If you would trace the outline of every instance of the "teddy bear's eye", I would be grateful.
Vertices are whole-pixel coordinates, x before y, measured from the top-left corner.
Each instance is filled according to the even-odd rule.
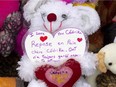
[[[42,17],[45,17],[47,15],[45,13],[41,13]]]
[[[109,66],[113,66],[112,65],[111,61],[110,63],[108,63]]]
[[[62,14],[62,18],[67,19],[68,18],[66,14]]]

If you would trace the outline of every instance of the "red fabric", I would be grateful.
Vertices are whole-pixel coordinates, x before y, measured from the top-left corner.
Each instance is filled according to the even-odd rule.
[[[58,87],[56,85],[50,82],[46,79],[45,74],[47,70],[52,68],[58,70],[60,68],[65,66],[71,68],[73,72],[73,75],[72,76],[67,83],[66,83],[61,87],[72,87],[74,84],[80,77],[82,73],[81,72],[81,68],[79,62],[78,62],[73,59],[69,59],[67,62],[62,65],[58,67],[55,67],[50,65],[46,65],[38,68],[35,72],[36,77],[39,79],[44,80],[42,81],[46,82],[47,86],[50,87]]]
[[[19,0],[0,0],[0,28],[2,26],[4,21],[8,15],[9,14],[18,10],[19,8]]]

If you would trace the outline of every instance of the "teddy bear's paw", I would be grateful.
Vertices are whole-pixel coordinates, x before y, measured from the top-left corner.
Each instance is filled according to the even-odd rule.
[[[86,83],[82,83],[84,84],[72,86],[75,87],[92,87],[88,84]]]
[[[91,87],[86,81],[83,77],[79,77],[81,78],[75,83],[73,87]]]
[[[83,58],[84,61],[87,61],[85,62],[82,61],[81,63],[82,67],[82,71],[83,75],[89,76],[93,74],[95,72],[96,68],[96,60],[97,62],[95,54],[87,52],[86,52]]]
[[[34,72],[35,70],[35,68],[33,64],[29,59],[27,56],[28,55],[23,55],[20,61],[18,62],[19,66],[17,69],[18,71],[18,73],[22,80],[23,79],[24,81],[28,81],[26,82],[30,81],[35,78]]]
[[[46,82],[44,82],[40,80],[36,81],[37,80],[33,80],[29,83],[28,87],[47,87],[45,83]]]
[[[91,87],[88,83],[84,83],[82,87]]]

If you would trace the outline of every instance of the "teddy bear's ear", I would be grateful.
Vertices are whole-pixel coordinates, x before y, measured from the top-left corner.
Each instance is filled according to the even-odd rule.
[[[107,69],[104,62],[105,54],[105,52],[98,52],[97,56],[98,60],[98,68],[101,72],[106,73],[107,71]]]
[[[86,6],[78,6],[76,7],[77,13],[78,16],[78,13],[81,19],[81,23],[82,22],[81,26],[83,30],[82,30],[85,34],[89,35],[93,33],[99,29],[100,25],[100,19],[98,14],[96,10],[90,7]]]
[[[24,9],[24,17],[29,23],[30,19],[34,16],[33,15],[40,6],[48,2],[48,1],[52,1],[50,0],[29,0],[24,6],[23,11]]]

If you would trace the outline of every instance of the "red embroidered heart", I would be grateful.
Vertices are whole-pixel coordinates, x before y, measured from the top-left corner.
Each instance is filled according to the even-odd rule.
[[[80,42],[82,41],[82,38],[77,38],[77,41]]]
[[[37,70],[35,72],[36,77],[39,79],[44,80],[42,81],[46,82],[47,86],[50,87],[72,87],[76,81],[80,78],[81,74],[81,68],[79,62],[78,62],[73,59],[71,59],[67,61],[62,65],[58,67],[54,67],[50,65],[40,66],[42,67],[37,68]]]
[[[40,39],[43,43],[45,40],[47,40],[48,37],[46,36],[41,36]]]

